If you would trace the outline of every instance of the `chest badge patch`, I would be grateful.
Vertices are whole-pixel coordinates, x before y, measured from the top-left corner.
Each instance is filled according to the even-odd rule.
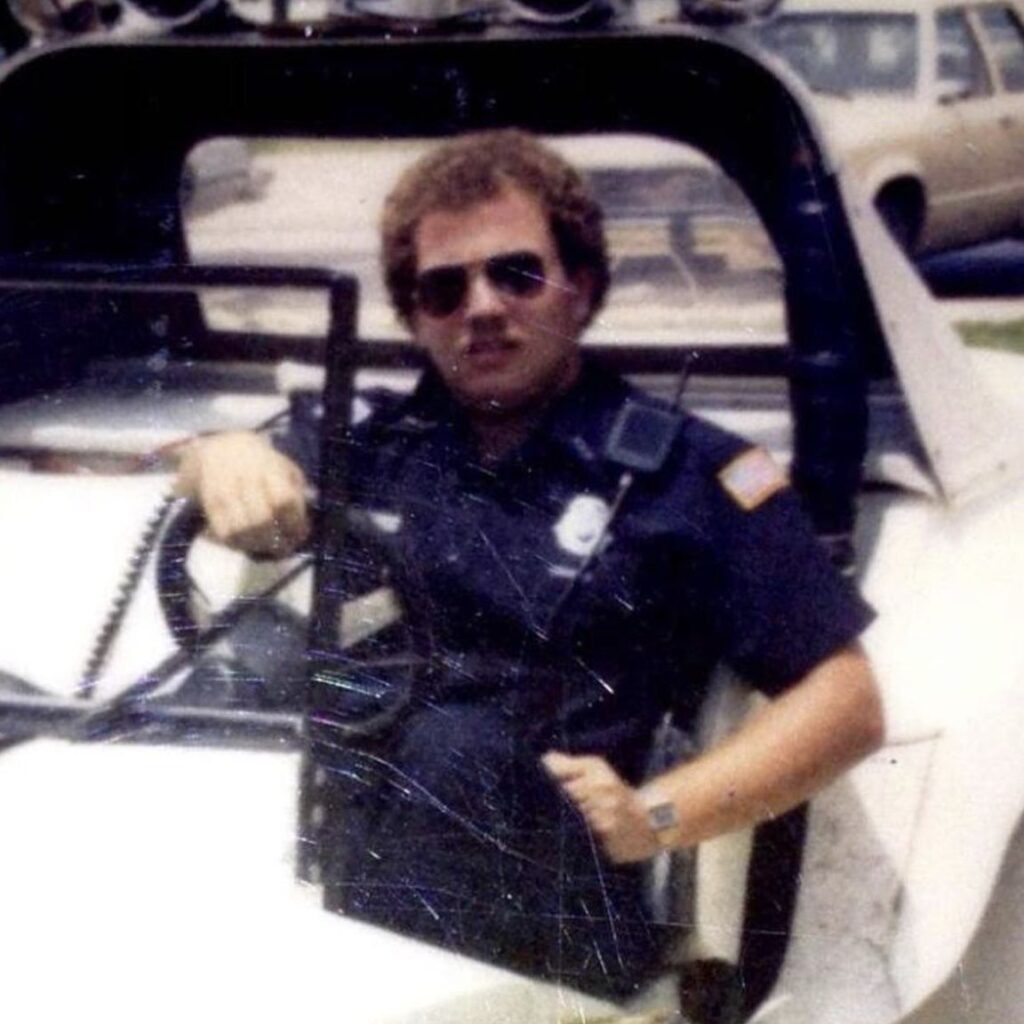
[[[718,473],[718,478],[724,489],[737,504],[746,511],[753,511],[773,495],[786,487],[788,482],[785,474],[766,451],[760,448],[751,448],[738,455]]]
[[[368,517],[374,526],[381,532],[387,534],[396,534],[401,530],[403,520],[400,513],[382,510],[372,510],[368,512]]]
[[[571,499],[561,516],[555,524],[553,530],[557,543],[562,550],[577,557],[586,557],[594,550],[610,517],[610,506],[601,498],[595,495],[581,494]]]

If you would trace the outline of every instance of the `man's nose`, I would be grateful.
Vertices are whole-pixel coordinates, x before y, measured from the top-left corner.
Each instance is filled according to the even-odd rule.
[[[483,269],[479,269],[470,275],[465,305],[465,314],[467,318],[491,317],[505,314],[505,306],[502,295],[490,280]]]

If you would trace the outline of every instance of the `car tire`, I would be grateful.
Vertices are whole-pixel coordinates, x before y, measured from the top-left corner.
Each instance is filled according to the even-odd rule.
[[[923,197],[919,187],[914,182],[885,188],[876,198],[875,206],[893,237],[903,251],[909,255],[914,255],[919,244],[923,219]]]

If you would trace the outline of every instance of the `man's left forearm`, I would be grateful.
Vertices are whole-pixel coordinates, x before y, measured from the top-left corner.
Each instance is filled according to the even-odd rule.
[[[646,806],[668,803],[675,809],[678,825],[677,845],[689,846],[730,831],[773,818],[807,800],[879,746],[884,732],[881,703],[871,667],[859,647],[850,647],[827,659],[787,692],[760,709],[734,733],[696,759],[671,769],[644,785],[637,793]]]
[[[737,731],[694,760],[670,769],[637,789],[630,787],[600,758],[546,754],[545,765],[582,812],[611,859],[621,862],[647,859],[665,845],[685,847],[775,817],[808,799],[880,745],[884,732],[881,702],[870,664],[860,647],[851,645],[821,663],[802,680],[754,714]],[[659,831],[652,823],[651,808],[658,808],[655,818],[672,819],[670,827]]]

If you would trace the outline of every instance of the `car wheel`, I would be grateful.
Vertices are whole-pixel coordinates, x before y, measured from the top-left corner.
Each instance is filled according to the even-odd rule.
[[[875,203],[877,209],[892,235],[906,254],[913,255],[919,243],[923,219],[923,197],[918,186],[913,184],[888,187],[877,196]]]

